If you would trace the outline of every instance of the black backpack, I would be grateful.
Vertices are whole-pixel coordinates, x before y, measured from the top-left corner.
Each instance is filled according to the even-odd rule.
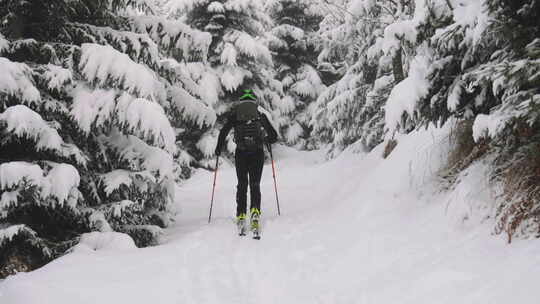
[[[258,106],[253,102],[249,101],[245,101],[236,106],[234,113],[236,116],[236,124],[234,128],[234,140],[237,145],[237,148],[242,151],[255,151],[263,149],[264,135],[264,129],[261,121],[261,117],[258,111]]]

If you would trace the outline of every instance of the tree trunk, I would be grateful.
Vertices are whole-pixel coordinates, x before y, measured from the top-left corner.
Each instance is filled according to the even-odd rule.
[[[400,82],[404,79],[404,75],[402,61],[402,52],[401,48],[399,48],[394,56],[392,60],[394,79],[395,79],[395,83],[399,83]]]
[[[378,66],[375,64],[367,64],[367,65],[364,69],[364,75],[363,73],[364,79],[364,81],[368,84],[374,84],[374,83],[377,78],[377,72]]]

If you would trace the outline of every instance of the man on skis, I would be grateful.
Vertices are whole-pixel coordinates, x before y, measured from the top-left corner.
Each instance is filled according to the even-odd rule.
[[[255,238],[259,238],[259,227],[261,195],[260,190],[260,183],[264,162],[264,144],[271,144],[277,142],[277,133],[270,123],[266,115],[259,112],[255,97],[251,90],[244,90],[245,94],[240,97],[240,103],[234,106],[227,115],[226,121],[219,134],[218,141],[215,151],[216,155],[219,156],[225,143],[225,140],[230,130],[234,128],[234,140],[237,146],[235,153],[235,164],[238,182],[236,197],[237,209],[236,213],[238,226],[240,235],[245,235],[246,226],[247,198],[247,189],[249,184],[251,201],[250,210],[251,229]]]

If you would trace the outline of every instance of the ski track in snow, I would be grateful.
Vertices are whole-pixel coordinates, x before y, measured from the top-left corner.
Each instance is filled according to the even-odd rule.
[[[434,135],[405,138],[388,160],[380,159],[380,148],[365,156],[349,154],[330,162],[322,162],[320,152],[295,152],[282,147],[276,149],[277,174],[282,216],[278,218],[270,164],[265,166],[262,185],[262,237],[260,241],[238,236],[233,221],[236,177],[232,166],[225,162],[219,171],[212,223],[207,225],[212,173],[200,171],[182,187],[181,212],[176,226],[167,230],[166,241],[163,245],[149,248],[125,250],[76,251],[52,262],[39,270],[12,276],[0,283],[0,303],[4,304],[153,303],[311,303],[538,303],[537,283],[540,276],[540,245],[538,241],[523,240],[507,245],[503,237],[491,235],[492,221],[463,227],[449,222],[440,194],[435,194],[429,181],[423,181],[416,189],[410,173],[412,161],[404,156],[421,159],[417,144]],[[425,170],[425,166],[414,170]]]

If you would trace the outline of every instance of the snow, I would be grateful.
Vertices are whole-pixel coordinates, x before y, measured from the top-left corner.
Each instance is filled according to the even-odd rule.
[[[155,178],[148,171],[134,172],[126,170],[121,169],[117,169],[107,173],[100,175],[100,179],[104,186],[104,190],[106,195],[111,195],[114,191],[118,189],[122,186],[130,187],[133,183],[135,179],[139,178],[155,182]]]
[[[77,123],[79,127],[86,135],[91,131],[92,126],[99,127],[103,126],[106,122],[110,120],[115,110],[116,102],[116,92],[112,90],[107,90],[101,89],[93,90],[81,85],[74,89],[72,93],[73,97],[73,101],[70,113]]]
[[[139,205],[137,203],[129,200],[124,200],[113,204],[113,216],[119,218],[121,218],[125,210],[137,205]]]
[[[393,88],[385,106],[385,119],[386,127],[391,134],[400,123],[403,113],[409,114],[409,116],[413,116],[417,104],[423,97],[427,95],[430,87],[430,83],[428,79],[428,74],[431,61],[429,54],[420,52],[419,54],[415,56],[410,65],[410,69],[407,78],[400,82]]]
[[[222,84],[225,89],[232,92],[236,90],[243,82],[245,77],[251,77],[251,73],[249,71],[237,66],[231,67],[233,66],[225,66],[218,68],[221,73],[220,79]]]
[[[147,62],[150,65],[155,65],[159,66],[159,52],[158,47],[154,41],[146,34],[141,34],[128,31],[121,31],[113,29],[110,27],[104,27],[94,26],[87,24],[83,24],[75,23],[74,26],[78,26],[85,30],[89,30],[92,34],[92,38],[91,42],[98,44],[105,44],[113,46],[114,48],[123,53],[127,54],[134,60],[139,60]]]
[[[176,135],[164,110],[158,103],[142,98],[135,98],[129,94],[123,93],[118,99],[116,110],[117,118],[120,124],[126,127],[128,131],[145,138],[152,139],[154,143],[165,148],[168,152],[173,153],[176,151]]]
[[[289,126],[285,132],[285,138],[288,143],[295,143],[298,139],[304,132],[303,128],[297,123],[295,121],[290,127]]]
[[[412,20],[401,20],[391,24],[384,29],[384,38],[381,46],[379,47],[387,53],[394,53],[401,48],[402,40],[407,41],[411,43],[415,42],[418,34],[416,28],[417,24]]]
[[[455,190],[439,192],[437,172],[443,167],[448,151],[450,127],[440,129],[431,128],[397,136],[398,145],[386,160],[381,157],[385,145],[380,145],[368,154],[354,154],[347,150],[337,159],[325,163],[323,151],[299,152],[279,145],[274,148],[282,216],[277,216],[271,169],[269,165],[264,167],[262,185],[263,236],[260,241],[237,237],[231,217],[235,210],[234,197],[236,180],[234,168],[225,161],[218,173],[212,223],[207,224],[210,191],[213,172],[199,171],[179,189],[183,207],[176,226],[166,231],[166,242],[159,246],[135,250],[127,237],[108,234],[95,234],[80,241],[86,248],[66,255],[35,271],[11,276],[0,283],[0,302],[13,304],[137,303],[276,303],[398,303],[402,304],[463,303],[537,303],[535,290],[540,269],[540,243],[532,240],[518,240],[509,245],[502,236],[491,235],[493,222],[489,208],[494,200],[485,176],[487,168],[480,163],[474,164],[461,177]]]
[[[393,75],[386,75],[384,76],[380,76],[382,77],[376,79],[372,90],[367,93],[366,98],[366,105],[368,106],[372,106],[375,101],[383,94],[384,94],[383,90],[387,89],[391,86],[393,85],[394,79]]]
[[[219,92],[219,88],[214,90],[215,79],[209,84],[202,82],[204,78],[208,78],[208,74],[216,73],[215,71],[201,62],[182,62],[180,63],[175,60],[169,59],[167,64],[170,69],[174,70],[179,81],[179,82],[172,87],[180,87],[194,97],[196,96],[203,97],[207,91],[213,90],[212,94]],[[212,101],[208,101],[210,105]],[[212,75],[216,78],[218,76]]]
[[[31,103],[37,102],[41,100],[41,97],[39,92],[32,82],[32,71],[26,64],[22,63],[13,62],[4,57],[0,57],[0,69],[3,73],[0,73],[0,93],[3,93],[21,98],[23,101]]]
[[[164,49],[178,49],[187,54],[192,52],[190,51],[199,51],[201,54],[200,58],[206,58],[206,57],[212,38],[210,33],[205,32],[194,29],[179,21],[175,20],[164,20],[163,18],[154,16],[138,16],[134,18],[134,26],[136,31],[143,33],[147,33],[152,39],[160,44]],[[173,11],[176,10],[170,4],[175,1],[170,1],[165,9]]]
[[[454,83],[450,91],[447,102],[447,106],[450,111],[456,111],[459,105],[461,100],[460,101],[461,96],[464,92],[464,87],[462,87],[466,84],[462,81],[460,77],[458,77],[454,82]]]
[[[237,31],[233,31],[233,32],[225,34],[224,41],[229,41],[233,42],[234,46],[241,54],[249,56],[256,59],[258,58],[262,60],[265,64],[272,65],[272,57],[267,47],[259,40],[243,32]]]
[[[428,9],[428,5],[425,0],[415,0],[413,16],[406,16],[403,10],[402,4],[397,5],[396,12],[386,18],[389,24],[384,27],[384,32],[382,37],[378,37],[375,44],[371,45],[368,50],[368,56],[370,59],[375,58],[378,53],[382,52],[386,55],[392,56],[399,50],[401,50],[402,46],[406,41],[409,44],[414,45],[417,41],[419,29],[430,17],[435,17],[435,13],[437,5],[435,2],[429,2],[431,12]],[[357,10],[360,16],[369,16],[369,12],[376,3],[367,0],[365,4],[363,1],[357,1],[353,8]],[[381,60],[385,60],[389,58],[382,57]],[[360,9],[365,9],[365,12],[361,12]]]
[[[94,211],[89,217],[88,219],[93,229],[96,229],[101,232],[113,232],[112,228],[106,219],[104,214],[100,211]]]
[[[41,168],[37,165],[26,162],[20,161],[14,161],[0,164],[0,190],[6,190],[17,186],[23,182],[25,182],[31,185],[39,185],[43,177],[43,172]]]
[[[224,13],[225,11],[225,9],[222,3],[215,1],[209,4],[207,8],[207,11],[211,13]]]
[[[44,74],[43,73],[43,78],[46,79],[48,87],[52,90],[56,90],[60,91],[65,85],[71,83],[73,80],[73,76],[71,71],[62,67],[53,64],[49,64],[45,67],[47,68]]]
[[[291,86],[291,91],[292,91],[301,96],[307,96],[312,98],[316,98],[326,87],[322,82],[319,76],[317,71],[312,67],[308,65],[303,65],[298,71],[297,77],[298,81]]]
[[[202,152],[205,157],[211,157],[213,156],[215,152],[215,148],[217,144],[217,136],[218,135],[213,132],[208,132],[204,135],[203,135],[196,145],[198,149]]]
[[[226,10],[233,11],[239,13],[241,13],[254,10],[254,6],[257,9],[262,10],[262,5],[261,7],[260,1],[252,0],[226,0],[224,6]]]
[[[109,137],[101,136],[100,141],[106,145],[116,150],[119,154],[122,161],[132,164],[134,170],[147,170],[155,174],[159,173],[160,177],[164,178],[172,176],[173,168],[173,162],[172,155],[161,149],[156,147],[151,146],[135,136],[122,134],[117,131],[112,133]]]
[[[496,114],[489,115],[483,114],[478,114],[475,119],[473,125],[473,137],[476,142],[483,138],[490,138],[495,137],[498,133],[504,129],[506,122],[510,120],[512,116],[508,115],[504,116]]]
[[[8,40],[1,34],[0,35],[0,53],[1,55],[4,51],[9,50],[10,44]]]
[[[132,61],[129,56],[116,50],[110,46],[104,46],[96,44],[86,43],[81,46],[82,53],[79,67],[86,80],[104,87],[108,82],[112,81],[116,82],[130,93],[137,96],[154,100],[163,98],[165,93],[163,85],[158,81],[154,72],[149,69],[145,66]]]
[[[170,94],[172,97],[173,106],[181,112],[186,119],[195,123],[200,127],[207,125],[213,125],[217,118],[215,111],[207,105],[194,97],[182,88],[176,86],[170,88]],[[214,90],[208,90],[204,97],[208,102],[215,102],[217,98]],[[202,81],[219,81],[218,79],[208,77]]]
[[[446,212],[451,224],[459,228],[472,228],[474,224],[486,220],[486,215],[491,215],[495,214],[494,209],[495,205],[490,203],[492,195],[489,190],[494,188],[485,177],[491,173],[486,161],[475,163],[468,168],[458,176],[458,182],[453,191],[448,193]]]
[[[19,190],[14,190],[16,191],[4,191],[1,196],[0,199],[0,211],[0,218],[2,218],[6,216],[2,213],[8,208],[17,204],[20,192]]]
[[[43,150],[48,149],[60,151],[62,150],[63,141],[58,132],[45,121],[44,121],[40,115],[24,105],[16,105],[8,108],[2,113],[0,113],[0,122],[7,124],[7,131],[18,137],[31,139],[35,141],[37,150]]]
[[[233,44],[229,43],[225,43],[225,45],[220,58],[221,63],[232,66],[236,66],[237,64],[236,60],[237,56],[237,52],[236,49]]]
[[[279,109],[281,113],[285,114],[290,113],[294,111],[296,103],[295,102],[295,98],[291,96],[287,95],[288,96],[285,96],[277,102],[276,102],[272,104],[276,107],[275,108]]]
[[[179,153],[179,154],[176,159],[176,162],[180,164],[181,165],[187,166],[190,164],[195,160],[193,156],[192,156],[187,152],[183,150],[182,149]]]
[[[18,161],[0,164],[0,189],[3,190],[11,189],[15,187],[23,187],[38,186],[41,198],[45,199],[50,197],[54,197],[58,203],[62,205],[67,201],[72,207],[77,200],[68,200],[73,194],[73,190],[79,186],[80,181],[80,177],[76,168],[71,165],[48,162],[51,167],[46,176],[40,166],[26,162]],[[8,192],[2,194],[1,204],[6,205],[17,202],[18,191]]]
[[[277,26],[272,29],[272,33],[277,36],[281,38],[289,37],[296,41],[304,39],[305,35],[304,31],[302,29],[292,25],[286,24],[282,24]]]
[[[132,183],[132,172],[127,170],[119,169],[100,175],[101,182],[104,184],[104,190],[106,195],[111,195],[114,191],[118,189],[123,185],[129,187]]]
[[[131,250],[136,248],[135,244],[132,238],[128,235],[123,233],[113,232],[92,232],[90,233],[86,233],[82,235],[78,244],[74,248],[74,252],[79,253],[86,254],[90,251],[113,251],[124,252],[128,250]]]
[[[65,201],[66,202],[74,189],[78,188],[80,181],[80,175],[76,168],[68,164],[54,164],[51,170],[47,174],[47,175],[43,181],[43,186],[42,197],[47,197],[51,196],[56,198],[58,203],[62,205]],[[76,200],[70,200],[69,203],[73,208]]]
[[[205,72],[201,78],[200,83],[202,87],[200,95],[203,100],[207,105],[211,106],[219,102],[219,96],[221,92],[221,86],[219,78],[213,73]]]
[[[203,5],[210,2],[209,0],[170,0],[172,1],[167,1],[166,6],[167,11],[171,12],[172,13],[185,13],[185,12],[193,10],[196,6]]]
[[[25,225],[21,224],[17,225],[13,225],[6,228],[0,229],[0,245],[3,245],[4,242],[10,242],[13,238],[14,237],[23,232],[28,233],[35,235],[35,232],[30,229]],[[0,299],[2,295],[0,292]]]
[[[454,2],[453,18],[455,22],[465,28],[465,36],[462,43],[472,44],[474,46],[479,42],[490,21],[487,11],[487,1],[483,0],[459,0]]]

